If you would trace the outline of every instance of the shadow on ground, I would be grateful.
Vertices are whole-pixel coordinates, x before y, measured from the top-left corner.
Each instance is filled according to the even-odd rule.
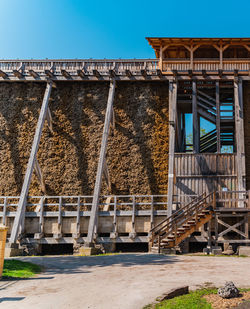
[[[178,262],[179,261],[178,257],[174,256],[169,256],[150,254],[118,254],[120,255],[96,256],[64,256],[42,257],[25,257],[19,258],[20,260],[34,263],[39,265],[43,267],[45,274],[50,275],[58,273],[71,273],[69,274],[78,273],[87,273],[91,272],[91,267],[105,267],[118,265],[124,267],[130,267],[144,265],[164,265]]]
[[[24,299],[26,297],[3,297],[1,298],[0,299],[0,303],[7,302],[20,301]]]

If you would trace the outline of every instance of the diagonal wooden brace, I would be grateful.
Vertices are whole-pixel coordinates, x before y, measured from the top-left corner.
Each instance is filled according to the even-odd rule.
[[[218,223],[226,227],[227,229],[220,233],[218,236],[221,237],[231,231],[233,231],[237,233],[245,238],[246,238],[246,235],[244,233],[237,229],[237,227],[242,226],[240,225],[244,224],[245,220],[246,219],[244,219],[237,223],[232,226],[231,226],[223,221],[219,219],[218,218]]]
[[[46,193],[46,188],[42,172],[37,159],[35,159],[34,170],[40,183],[41,187],[43,193]]]
[[[10,239],[10,243],[16,243],[21,223],[24,224],[24,220],[26,203],[29,190],[29,188],[34,167],[41,137],[42,131],[44,124],[48,108],[48,105],[52,87],[52,83],[48,83],[45,92],[40,112],[37,125],[30,155],[25,175],[21,193],[18,205],[12,230]]]
[[[96,177],[92,205],[91,213],[89,223],[88,229],[87,244],[91,244],[94,238],[94,234],[97,226],[97,219],[99,199],[102,181],[103,172],[104,168],[107,149],[108,139],[112,114],[113,104],[115,92],[115,80],[111,80],[110,85],[108,99],[106,112],[104,125],[100,152]]]
[[[109,172],[106,157],[104,160],[104,169],[103,171],[105,180],[107,184],[109,193],[111,193],[111,182]]]
[[[53,133],[52,118],[51,113],[49,107],[48,107],[47,111],[46,118],[50,132],[51,132],[52,135]]]

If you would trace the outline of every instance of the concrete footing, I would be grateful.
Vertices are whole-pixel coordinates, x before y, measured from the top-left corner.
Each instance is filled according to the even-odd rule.
[[[23,255],[23,249],[20,248],[18,244],[6,244],[4,257],[6,258],[10,257],[21,256]]]
[[[250,246],[239,246],[238,251],[240,256],[241,255],[250,256]]]

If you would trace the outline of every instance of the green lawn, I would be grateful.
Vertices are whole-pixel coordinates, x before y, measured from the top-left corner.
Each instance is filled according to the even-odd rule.
[[[156,305],[157,309],[187,309],[212,309],[212,306],[201,296],[209,294],[215,294],[217,293],[217,289],[200,289],[202,290],[191,291],[189,294],[180,296],[169,300],[164,301],[161,303]]]
[[[41,272],[41,267],[37,265],[28,262],[24,262],[17,260],[14,259],[10,260],[9,259],[4,261],[4,267],[3,271],[2,276],[6,278],[6,277],[13,278],[28,278],[33,276]]]
[[[152,305],[148,305],[143,308],[144,309],[212,309],[211,303],[210,305],[203,296],[206,295],[213,294],[217,294],[217,289],[215,288],[208,288],[206,289],[201,289],[194,291],[190,291],[190,293],[185,295],[179,296],[172,299],[167,300],[163,301],[160,303]],[[250,290],[250,289],[240,289],[239,288],[240,292],[245,292]]]

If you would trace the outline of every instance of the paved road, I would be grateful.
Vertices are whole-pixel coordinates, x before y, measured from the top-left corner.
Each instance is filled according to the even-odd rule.
[[[168,256],[148,254],[120,254],[122,255],[86,257],[67,256],[45,257],[28,257],[19,259],[32,262],[43,266],[45,270],[38,277],[4,284],[0,280],[0,305],[4,308],[23,308],[27,309],[42,308],[51,309],[58,308],[62,309],[66,308],[117,309],[140,309],[145,305],[153,301],[158,296],[172,288],[188,284],[192,289],[209,282],[217,286],[224,284],[226,280],[231,280],[240,287],[250,287],[250,258],[185,256]]]

